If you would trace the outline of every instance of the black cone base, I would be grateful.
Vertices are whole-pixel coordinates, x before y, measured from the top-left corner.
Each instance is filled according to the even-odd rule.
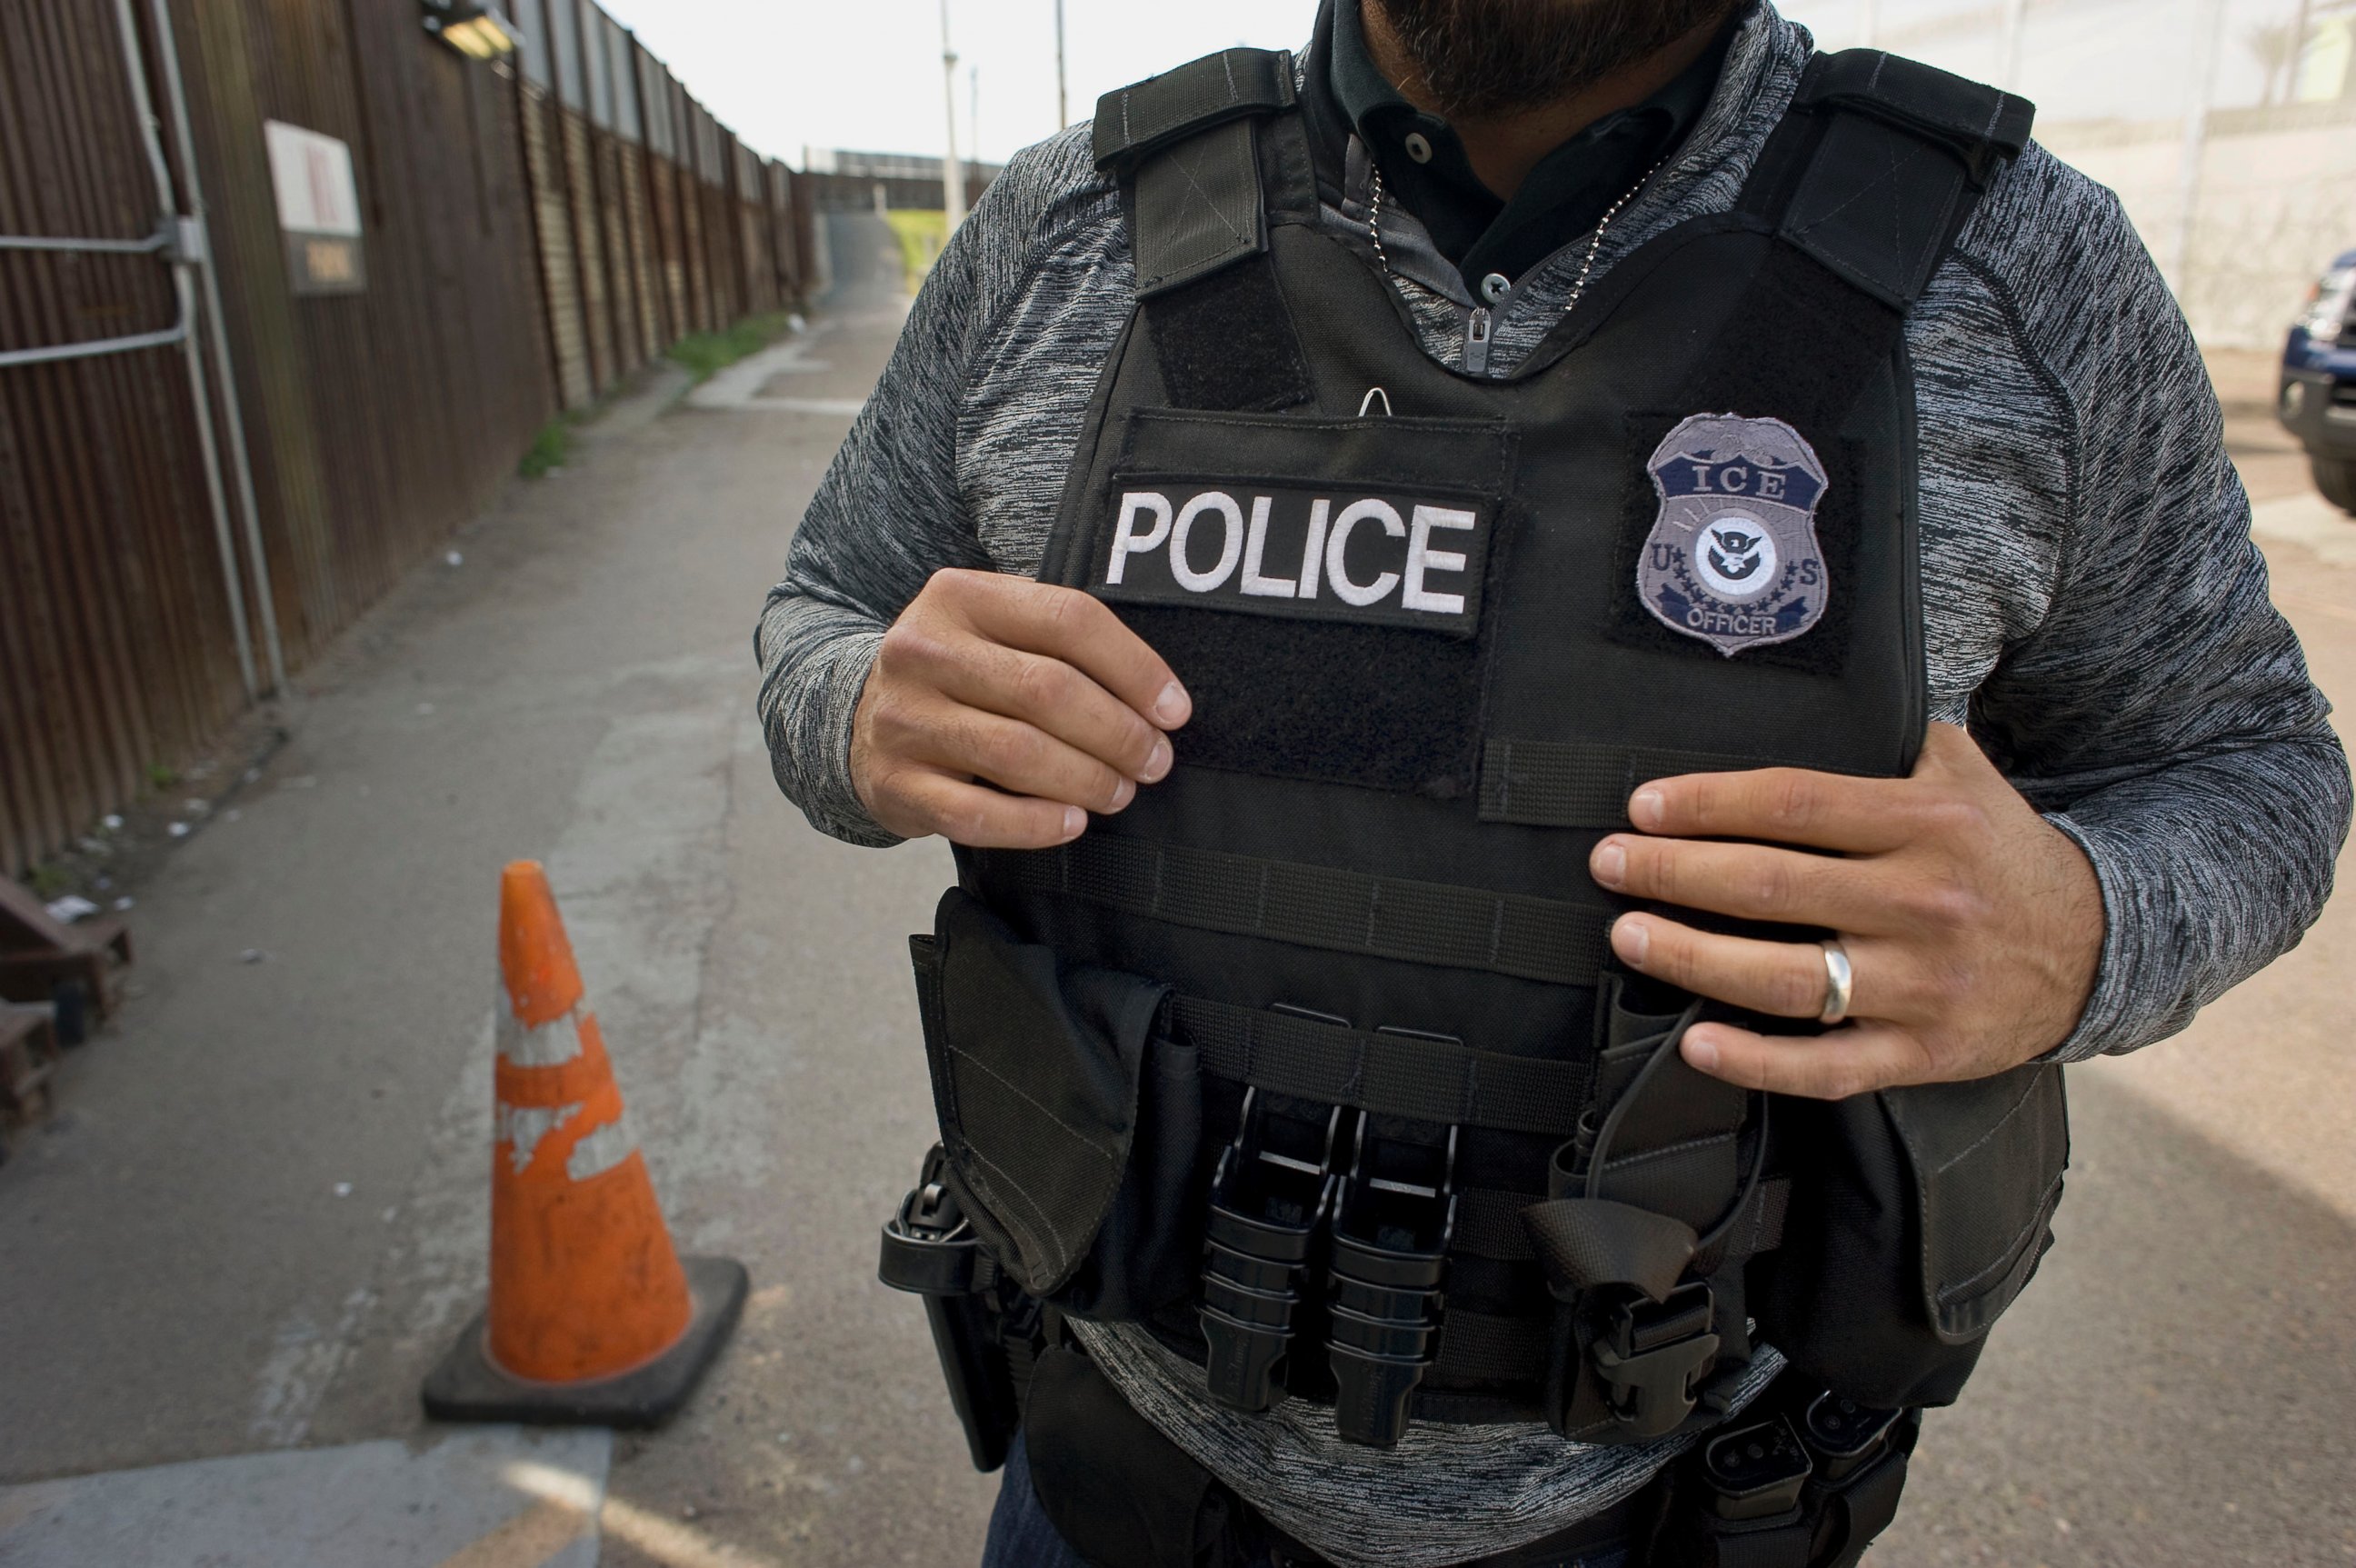
[[[748,1293],[748,1275],[742,1264],[729,1258],[681,1258],[691,1297],[692,1316],[688,1329],[673,1348],[650,1363],[611,1379],[572,1384],[551,1384],[516,1379],[494,1366],[485,1353],[486,1322],[478,1314],[423,1385],[423,1403],[428,1417],[437,1420],[646,1428],[664,1424],[681,1407],[733,1329]]]

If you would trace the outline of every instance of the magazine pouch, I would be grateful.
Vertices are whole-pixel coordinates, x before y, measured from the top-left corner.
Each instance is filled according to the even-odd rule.
[[[911,939],[936,1112],[958,1203],[989,1251],[1026,1294],[1089,1316],[1130,1317],[1185,1292],[1193,1259],[1179,1254],[1200,1121],[1200,1092],[1188,1049],[1154,1037],[1168,987],[1117,971],[1061,962],[1048,947],[1025,942],[971,895],[953,886],[940,901],[934,935]]]
[[[1755,1263],[1752,1299],[1763,1338],[1808,1372],[1858,1404],[1898,1408],[1951,1403],[1972,1370],[1990,1326],[2024,1287],[2049,1245],[2069,1152],[2062,1069],[2034,1062],[1987,1079],[1894,1088],[1837,1102],[1776,1101],[1776,1144],[1795,1182],[1783,1248]]]

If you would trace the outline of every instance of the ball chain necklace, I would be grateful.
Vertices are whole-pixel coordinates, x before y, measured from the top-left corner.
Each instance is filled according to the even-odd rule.
[[[1588,285],[1606,232],[1621,211],[1642,192],[1666,159],[1656,160],[1629,190],[1604,210],[1593,232],[1576,284],[1562,310],[1566,317],[1577,307]],[[1369,160],[1372,177],[1369,229],[1376,259],[1386,275],[1393,275],[1380,231],[1380,218],[1387,188],[1379,167]],[[1476,306],[1476,314],[1485,316],[1485,310]]]

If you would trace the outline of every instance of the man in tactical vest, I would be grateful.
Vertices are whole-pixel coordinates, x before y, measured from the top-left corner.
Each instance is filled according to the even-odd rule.
[[[1849,1564],[1891,1518],[1923,1408],[1949,1403],[2049,1243],[2068,1147],[2059,1064],[2150,1043],[2293,943],[2320,908],[2351,809],[2347,767],[2267,585],[2195,345],[2115,199],[2031,143],[2027,102],[1877,52],[1826,56],[1762,0],[1328,0],[1303,56],[1235,48],[1105,98],[1094,122],[1019,156],[948,247],[799,532],[761,624],[762,712],[780,784],[822,830],[869,845],[938,832],[958,844],[959,880],[912,950],[942,1140],[882,1243],[886,1283],[922,1293],[976,1464],[1008,1470],[987,1556],[992,1565]]]

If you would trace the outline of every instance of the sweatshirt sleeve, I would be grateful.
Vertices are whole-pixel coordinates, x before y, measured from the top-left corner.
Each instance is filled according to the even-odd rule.
[[[881,847],[899,841],[871,819],[852,788],[849,760],[852,717],[884,631],[937,569],[991,566],[959,498],[955,466],[958,392],[984,312],[977,255],[1003,242],[1004,204],[986,195],[938,256],[915,303],[887,366],[817,489],[788,549],[785,578],[770,591],[754,638],[762,676],[757,705],[776,781],[817,829],[849,842]]]
[[[2351,812],[2349,767],[2294,633],[2270,602],[2266,563],[2250,537],[2250,503],[2223,446],[2221,408],[2190,331],[2152,261],[2110,193],[2049,162],[2076,186],[2069,242],[2026,246],[1990,273],[2065,401],[2074,425],[2066,527],[2050,611],[2032,633],[2010,648],[1972,703],[1972,727],[2024,793],[2087,853],[2100,882],[2108,925],[2094,992],[2060,1060],[2128,1051],[2182,1030],[2201,1007],[2296,945],[2323,908]]]

